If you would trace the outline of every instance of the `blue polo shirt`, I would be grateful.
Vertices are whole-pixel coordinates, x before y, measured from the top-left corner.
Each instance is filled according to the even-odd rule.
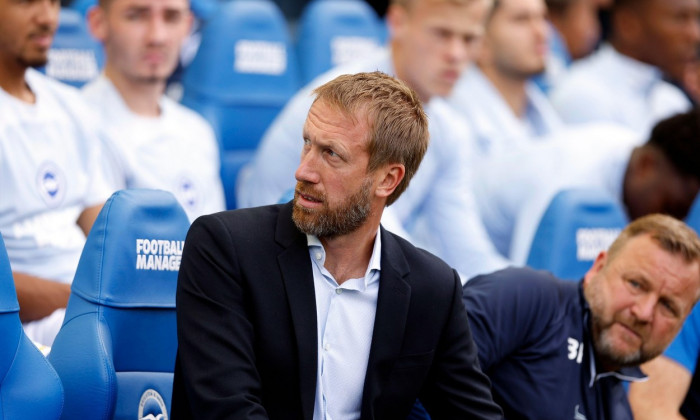
[[[581,283],[560,280],[548,273],[527,268],[509,268],[492,274],[477,277],[467,282],[464,288],[464,299],[474,340],[477,345],[482,369],[491,379],[494,399],[503,409],[507,419],[595,420],[600,419],[620,420],[633,419],[623,384],[624,381],[644,380],[646,376],[637,368],[624,368],[614,372],[597,372],[589,329],[589,308],[584,298]]]

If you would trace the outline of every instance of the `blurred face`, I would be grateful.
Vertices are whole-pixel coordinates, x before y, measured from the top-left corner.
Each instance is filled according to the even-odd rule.
[[[598,17],[598,6],[595,0],[576,0],[560,15],[551,15],[550,20],[560,33],[566,44],[569,53],[573,59],[578,59],[587,55],[592,52],[601,35],[601,28]]]
[[[0,0],[0,60],[5,63],[19,64],[22,68],[33,67],[39,67],[46,64],[48,58],[48,54],[58,22],[60,4],[59,0]]]
[[[479,51],[485,18],[491,2],[484,0],[471,0],[462,5],[444,0],[414,0],[408,9],[393,4],[389,11],[389,22],[392,33],[392,50],[394,66],[398,77],[409,84],[418,94],[422,101],[427,101],[433,96],[444,96],[448,95],[465,67],[475,59]]]
[[[591,330],[597,357],[605,370],[614,370],[624,366],[638,365],[660,354],[667,346],[679,330],[691,309],[700,291],[700,265],[696,262],[688,263],[679,255],[674,255],[664,250],[646,234],[632,238],[612,257],[603,252],[586,275],[584,282],[584,292],[591,311]]]
[[[700,0],[647,0],[644,7],[639,8],[640,29],[644,36],[644,45],[642,50],[646,55],[644,60],[662,69],[677,80],[681,80],[685,68],[696,56],[697,49],[700,44]]]
[[[484,51],[483,58],[489,63],[484,63],[506,77],[517,79],[526,79],[544,70],[548,49],[547,41],[548,29],[546,18],[546,7],[543,0],[501,0],[487,24],[484,40]]]
[[[317,100],[310,109],[303,131],[304,144],[300,164],[295,175],[297,182],[294,200],[293,221],[302,232],[320,237],[332,238],[353,232],[364,224],[371,212],[373,179],[367,171],[369,162],[368,143],[369,126],[365,118],[358,118],[356,123],[342,113],[329,107],[322,100]]]
[[[667,214],[679,219],[684,219],[698,192],[700,185],[695,178],[683,175],[675,169],[666,157],[656,151],[654,160],[638,164],[636,168],[630,170],[626,177],[623,195],[629,217],[633,220],[648,214],[659,213]]]
[[[190,29],[192,20],[188,0],[113,0],[106,9],[98,8],[90,14],[90,25],[94,35],[104,44],[107,60],[106,68],[108,72],[116,73],[134,82],[164,82],[174,70],[177,64],[180,48]]]

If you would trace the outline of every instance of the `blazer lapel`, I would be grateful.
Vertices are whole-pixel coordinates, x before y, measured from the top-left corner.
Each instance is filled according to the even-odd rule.
[[[276,235],[276,239],[285,249],[277,256],[286,291],[297,343],[300,383],[302,414],[304,419],[312,419],[315,399],[317,372],[317,318],[313,277],[306,236],[294,226],[291,216],[293,206],[289,203],[282,207],[278,219]]]
[[[410,286],[404,279],[410,270],[404,255],[394,237],[381,228],[382,249],[380,282],[375,321],[363,393],[362,410],[362,418],[374,418],[374,400],[380,393],[381,388],[391,371],[394,361],[400,353],[410,301],[411,290]]]

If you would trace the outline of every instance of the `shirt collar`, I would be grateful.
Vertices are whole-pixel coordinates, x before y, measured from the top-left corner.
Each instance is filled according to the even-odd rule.
[[[377,272],[381,272],[381,228],[378,228],[375,237],[372,254],[364,277],[364,284],[365,288],[370,284],[378,280],[378,276],[372,276],[371,274],[376,271]],[[314,235],[306,234],[307,240],[307,244],[312,255],[314,251],[321,253],[321,258],[317,259],[320,267],[324,266],[326,255],[325,250],[319,238]]]
[[[584,296],[583,289],[583,280],[580,281],[579,288],[579,293],[582,304],[584,328],[584,333],[587,338],[589,349],[590,347],[589,356],[590,376],[589,387],[593,387],[596,382],[606,377],[612,376],[622,381],[635,382],[645,382],[648,378],[641,370],[638,366],[621,368],[616,371],[602,372],[597,372],[594,346],[592,340],[592,335],[590,325],[590,307]]]

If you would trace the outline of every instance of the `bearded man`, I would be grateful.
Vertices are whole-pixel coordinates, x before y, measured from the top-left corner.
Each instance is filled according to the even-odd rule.
[[[700,241],[696,233],[684,223],[669,216],[654,214],[637,219],[625,228],[607,251],[601,252],[580,283],[560,280],[547,273],[524,269],[509,269],[472,279],[464,286],[464,301],[469,310],[469,323],[478,347],[481,366],[492,382],[494,400],[502,406],[506,418],[599,420],[633,420],[623,382],[645,380],[638,366],[662,353],[677,333],[700,295]]]
[[[418,397],[434,419],[449,418],[502,419],[500,409],[493,403],[487,378],[479,369],[476,348],[470,334],[458,273],[433,255],[416,248],[379,225],[384,208],[395,201],[407,187],[428,147],[428,123],[418,95],[401,81],[377,72],[341,76],[314,90],[316,97],[304,124],[301,161],[296,171],[297,185],[292,203],[231,211],[202,217],[193,223],[186,240],[177,288],[178,355],[175,373],[172,418],[223,419],[406,419]]]

